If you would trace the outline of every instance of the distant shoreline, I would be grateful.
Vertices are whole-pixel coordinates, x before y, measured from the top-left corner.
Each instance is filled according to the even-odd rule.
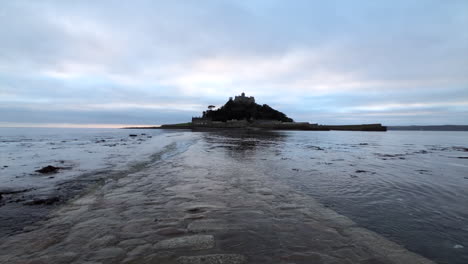
[[[393,130],[412,131],[468,131],[468,125],[439,125],[425,126],[413,125],[411,126],[387,126],[388,130]]]

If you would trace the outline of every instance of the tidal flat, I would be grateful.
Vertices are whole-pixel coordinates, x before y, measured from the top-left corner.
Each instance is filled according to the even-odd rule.
[[[2,156],[2,187],[26,192],[4,195],[1,211],[14,206],[19,214],[3,214],[0,253],[0,263],[464,263],[468,260],[467,195],[468,181],[465,177],[468,169],[466,145],[462,145],[467,132],[385,132],[226,131],[219,132],[165,131],[149,131],[139,130],[136,137],[129,137],[129,130],[113,132],[93,130],[67,136],[64,131],[50,133],[3,133],[1,138]],[[69,169],[45,176],[33,172],[42,166],[68,164]],[[31,201],[58,196],[61,202],[49,204],[26,204]],[[66,189],[65,184],[90,179],[92,183]],[[17,216],[31,217],[27,223]],[[65,195],[74,188],[73,195]]]

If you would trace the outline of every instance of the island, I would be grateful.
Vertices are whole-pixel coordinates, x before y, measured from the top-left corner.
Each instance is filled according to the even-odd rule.
[[[261,105],[256,103],[255,98],[251,96],[246,96],[244,92],[241,95],[231,98],[222,106],[217,109],[215,105],[209,105],[207,110],[203,112],[201,116],[196,117],[192,117],[191,122],[175,124],[165,124],[160,126],[148,127],[125,127],[128,129],[189,129],[197,130],[212,129],[256,129],[279,130],[298,130],[321,131],[337,130],[356,131],[387,131],[387,127],[380,124],[341,125],[321,125],[317,123],[301,122],[296,122],[285,114],[273,108],[266,104]]]

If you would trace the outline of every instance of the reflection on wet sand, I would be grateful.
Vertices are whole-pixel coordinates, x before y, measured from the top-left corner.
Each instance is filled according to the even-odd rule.
[[[266,131],[244,130],[232,131],[214,131],[203,133],[203,140],[207,143],[208,147],[207,146],[208,151],[219,149],[224,149],[225,151],[221,153],[229,156],[229,157],[240,160],[247,160],[256,156],[258,151],[275,151],[279,149],[280,145],[286,141],[288,136],[286,133],[279,131]]]

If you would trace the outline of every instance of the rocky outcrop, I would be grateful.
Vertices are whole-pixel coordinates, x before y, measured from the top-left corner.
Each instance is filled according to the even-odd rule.
[[[59,167],[57,167],[50,165],[47,166],[42,168],[38,170],[35,171],[43,174],[57,173],[61,168]]]

